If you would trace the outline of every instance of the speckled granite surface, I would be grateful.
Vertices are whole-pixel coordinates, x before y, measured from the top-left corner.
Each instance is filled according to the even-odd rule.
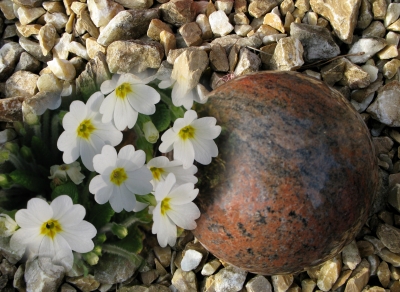
[[[368,130],[359,115],[341,95],[316,79],[294,72],[264,72],[237,78],[212,91],[206,111],[225,128],[217,141],[221,155],[209,169],[218,168],[219,175],[211,177],[205,172],[197,201],[202,213],[194,234],[205,247],[219,258],[249,271],[262,274],[279,274],[295,272],[320,263],[337,253],[352,240],[367,218],[378,181],[377,164]]]

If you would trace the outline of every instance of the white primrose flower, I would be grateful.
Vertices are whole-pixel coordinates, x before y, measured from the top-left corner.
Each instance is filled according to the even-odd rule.
[[[95,195],[95,201],[100,204],[105,204],[108,200],[112,207],[116,212],[120,212],[124,209],[127,211],[138,210],[137,205],[143,206],[141,204],[137,204],[135,194],[142,195],[148,194],[153,190],[150,181],[152,177],[150,170],[144,165],[145,161],[145,154],[143,150],[135,150],[134,146],[130,145],[122,147],[118,154],[113,147],[107,145],[102,148],[101,154],[96,155],[93,160],[94,168],[99,174],[91,180],[89,187],[89,191]]]
[[[28,201],[27,209],[18,210],[15,216],[17,224],[21,227],[12,236],[10,240],[10,245],[12,249],[17,250],[23,246],[26,248],[26,252],[32,256],[45,257],[51,258],[53,263],[64,266],[68,270],[73,266],[73,251],[84,253],[91,251],[94,246],[92,239],[97,233],[96,228],[90,223],[84,220],[86,212],[85,208],[81,205],[77,204],[74,205],[70,197],[66,195],[61,195],[52,201],[50,205],[44,199],[34,198]]]
[[[139,113],[147,115],[151,115],[155,113],[155,104],[160,101],[160,95],[155,89],[145,84],[147,80],[143,81],[132,74],[128,73],[122,75],[114,74],[111,80],[107,80],[102,83],[100,89],[103,94],[108,94],[100,108],[100,113],[103,114],[102,121],[107,122],[114,121],[115,126],[121,131],[125,129],[126,127],[131,128],[135,125]]]
[[[5,214],[1,213],[3,214],[0,214],[0,237],[7,237],[11,236],[15,232],[18,227],[18,225],[9,215]]]
[[[100,106],[104,100],[104,95],[100,92],[95,92],[88,100],[86,104],[80,101],[73,101],[70,105],[70,112],[64,115],[63,122],[64,131],[60,136],[56,145],[60,151],[64,151],[63,156],[64,163],[69,164],[77,160],[80,155],[85,167],[93,172],[93,157],[100,152],[104,145],[110,145],[114,146],[119,144],[122,140],[123,134],[116,129],[112,123],[103,123],[99,111]]]
[[[213,117],[204,117],[197,120],[197,112],[190,110],[184,113],[184,117],[176,119],[172,128],[168,129],[161,137],[162,142],[159,148],[160,151],[164,153],[174,150],[174,159],[182,161],[184,169],[188,169],[193,164],[194,160],[204,165],[211,163],[212,157],[216,157],[218,154],[218,149],[216,143],[212,140],[218,137],[221,131],[221,127],[216,125],[216,119]]]
[[[81,172],[81,168],[80,163],[76,161],[70,164],[55,165],[51,166],[50,171],[50,176],[47,178],[52,179],[57,178],[63,182],[67,181],[67,176],[77,185],[81,183],[85,177]]]
[[[195,229],[197,225],[195,220],[200,217],[200,212],[197,206],[192,202],[198,194],[198,189],[194,189],[194,184],[188,183],[177,186],[174,173],[170,173],[164,182],[159,183],[154,193],[157,204],[152,211],[153,219],[152,233],[157,235],[158,241],[161,247],[165,247],[168,244],[173,247],[176,243],[177,231],[177,226],[189,230]]]
[[[159,183],[165,181],[169,173],[174,173],[176,180],[176,184],[179,185],[186,183],[191,183],[195,184],[199,180],[193,175],[197,172],[197,168],[195,165],[191,165],[188,169],[184,169],[181,161],[173,160],[175,161],[170,161],[167,157],[163,156],[159,156],[152,159],[147,163],[147,166],[150,170],[153,176],[152,182],[154,189],[156,188]]]

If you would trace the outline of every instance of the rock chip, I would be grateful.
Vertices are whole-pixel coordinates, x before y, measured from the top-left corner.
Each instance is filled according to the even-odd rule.
[[[355,42],[351,47],[348,53],[349,54],[353,55],[354,54],[360,54],[356,56],[348,56],[348,59],[352,62],[357,64],[364,63],[378,52],[382,50],[386,45],[386,41],[384,39],[380,38],[361,38],[361,39]]]
[[[26,263],[25,274],[26,287],[27,291],[57,291],[58,287],[60,286],[64,276],[64,267],[51,264],[51,258],[41,258],[40,260],[38,259],[33,260]]]
[[[47,62],[48,67],[57,78],[68,81],[72,81],[75,78],[76,74],[76,70],[74,66],[70,61],[62,59],[56,58],[55,58],[51,61]]]
[[[186,23],[193,22],[196,17],[196,12],[195,7],[192,0],[171,0],[166,3],[162,4],[159,8],[161,13],[162,19],[166,22],[178,27]]]
[[[55,12],[53,13],[46,13],[44,16],[44,22],[45,20],[46,24],[50,24],[54,26],[56,28],[57,32],[61,33],[65,28],[66,25],[68,21],[68,16],[64,13],[59,12]]]
[[[41,67],[41,63],[29,54],[25,52],[23,52],[20,56],[19,62],[17,64],[14,71],[21,71],[19,70],[29,71],[33,73],[36,73],[40,71]]]
[[[382,22],[378,21],[373,21],[364,31],[363,29],[362,36],[364,38],[371,38],[369,37],[381,38],[385,36],[386,30]]]
[[[20,7],[19,7],[17,11],[19,20],[22,25],[24,25],[28,24],[32,22],[47,12],[43,8],[39,7],[33,8],[29,8],[24,6]]]
[[[391,252],[386,248],[383,249],[376,254],[380,257],[380,258],[388,263],[392,264],[395,267],[400,267],[400,255]]]
[[[214,12],[209,15],[209,21],[211,28],[212,31],[216,37],[227,36],[232,30],[233,32],[234,28],[230,23],[228,18],[224,12],[220,10]]]
[[[225,50],[221,45],[217,44],[211,46],[211,50],[209,54],[210,63],[211,67],[214,71],[225,72],[229,71],[229,67],[228,58]]]
[[[258,18],[264,15],[269,12],[275,7],[277,6],[280,1],[272,0],[253,0],[255,1],[251,1],[248,7],[248,10],[249,14],[255,18]]]
[[[97,265],[93,266],[94,272],[94,276],[95,280],[103,284],[111,284],[123,282],[131,277],[139,267],[134,263],[126,258],[114,254],[104,253],[101,261],[99,261]]]
[[[361,4],[361,0],[342,0],[341,5],[337,5],[337,1],[333,0],[310,0],[310,4],[313,11],[319,14],[328,19],[334,31],[339,38],[344,42],[348,44],[352,43],[353,32],[357,23],[357,18],[359,9]]]
[[[387,27],[399,19],[400,13],[400,3],[390,3],[387,8],[387,11],[385,16],[384,23],[385,27]]]
[[[301,43],[298,39],[291,37],[287,37],[279,40],[273,55],[271,59],[271,68],[275,70],[283,71],[287,71],[296,70],[304,64],[303,55],[303,51],[304,53],[303,47]]]
[[[171,282],[178,291],[197,292],[197,279],[195,273],[191,271],[186,272],[178,268],[175,272],[171,281]]]
[[[352,273],[349,280],[347,282],[346,286],[345,291],[360,291],[367,285],[369,278],[370,269],[370,265],[368,261],[364,258],[362,261]]]
[[[160,41],[160,35],[162,31],[166,31],[170,33],[174,33],[173,32],[169,25],[168,25],[162,21],[156,18],[151,20],[147,31],[147,36],[153,39],[153,40]]]
[[[354,64],[344,57],[343,59],[346,65],[345,66],[345,70],[343,76],[343,77],[340,81],[341,86],[342,85],[347,86],[351,89],[365,88],[366,87],[370,84],[370,78],[368,73],[363,70],[362,69],[362,68]]]
[[[360,29],[364,29],[368,27],[372,21],[373,19],[373,15],[371,9],[371,3],[367,0],[361,0],[361,3],[359,12],[358,19],[356,27]]]
[[[382,261],[379,265],[377,271],[377,275],[380,282],[384,288],[387,288],[390,282],[390,272],[388,264],[386,262]]]
[[[14,12],[13,6],[13,2],[10,0],[2,0],[4,1],[0,1],[0,9],[5,17],[5,18],[9,20],[12,20],[17,17],[16,16]]]
[[[277,14],[273,13],[267,13],[264,17],[263,24],[268,25],[273,28],[281,32],[281,33],[285,33],[285,29],[284,27],[281,19]]]
[[[141,72],[148,68],[159,68],[164,56],[164,48],[160,43],[152,41],[147,42],[135,41],[115,41],[107,47],[107,62],[111,73],[116,73],[129,72],[133,70],[136,72]]]
[[[196,22],[199,26],[202,32],[202,38],[205,40],[211,39],[213,37],[213,33],[211,27],[208,17],[204,14],[198,14],[196,18]]]
[[[114,1],[120,4],[124,7],[130,9],[146,9],[150,8],[153,4],[154,1],[152,0],[137,0],[133,1],[129,0],[116,0]],[[159,0],[158,2],[160,2]]]
[[[350,244],[346,245],[342,251],[342,255],[343,263],[352,270],[354,270],[361,261],[361,259],[359,251],[357,245],[355,241],[352,241]]]
[[[38,38],[41,49],[44,56],[47,56],[51,49],[54,47],[57,33],[56,28],[51,24],[47,24],[43,26],[42,26],[39,31]]]
[[[381,241],[391,252],[396,253],[400,253],[400,231],[399,229],[388,224],[380,224],[377,229],[376,233],[378,237]]]
[[[272,288],[271,284],[268,280],[268,279],[263,276],[259,275],[257,275],[246,283],[245,287],[247,292],[272,292]]]
[[[106,48],[103,46],[99,44],[98,44],[96,39],[92,37],[90,37],[86,39],[86,49],[88,57],[91,59],[95,58],[95,57],[98,51],[104,54],[106,53]]]
[[[98,27],[106,26],[119,12],[124,11],[124,7],[121,5],[113,1],[107,0],[88,0],[87,2],[88,6],[88,9],[90,13],[90,16],[94,24]]]
[[[216,291],[232,292],[236,291],[240,291],[243,287],[245,280],[246,280],[247,272],[241,269],[240,269],[230,265],[220,270],[215,276],[214,281],[214,287]]]
[[[122,11],[115,16],[102,30],[98,37],[97,41],[100,45],[107,46],[113,42],[119,40],[128,40],[137,39],[146,34],[149,25],[152,19],[159,18],[159,13],[157,9],[147,9],[143,10],[134,9]],[[91,35],[95,38],[97,36]]]
[[[26,71],[18,71],[11,75],[10,77],[6,82],[6,97],[25,96],[29,97],[34,95],[37,91],[37,85],[36,85],[39,75]]]
[[[299,39],[303,47],[304,51],[304,58],[306,62],[313,62],[322,59],[332,58],[340,54],[340,49],[333,39],[331,34],[327,28],[306,24],[293,22],[290,26],[290,33],[292,37]]]
[[[341,272],[342,264],[340,256],[337,256],[329,260],[323,264],[320,270],[318,277],[317,284],[318,288],[322,290],[323,291],[329,291],[335,283],[339,277]]]
[[[19,43],[22,48],[36,59],[44,63],[52,60],[53,58],[52,54],[49,52],[45,57],[43,54],[40,44],[36,42],[26,38],[22,37],[19,38]]]
[[[153,249],[154,254],[159,261],[163,266],[163,267],[167,267],[170,265],[172,256],[170,246],[163,247],[155,246]]]
[[[374,19],[380,20],[384,20],[387,10],[387,4],[385,0],[373,0],[371,1],[372,5],[372,10],[374,17]]]
[[[32,35],[39,34],[40,28],[43,26],[39,24],[33,24],[23,25],[19,22],[16,22],[16,27],[18,32],[24,37],[29,37]]]
[[[292,274],[287,274],[289,275],[275,275],[271,276],[272,284],[275,292],[284,292],[288,290],[288,289],[292,284],[294,280],[294,278]]]
[[[400,60],[398,59],[392,59],[385,64],[383,68],[383,73],[386,78],[389,79],[393,78],[397,73],[399,68],[400,68]]]
[[[94,279],[94,276],[89,274],[90,275],[77,277],[71,278],[67,278],[67,282],[72,284],[76,287],[82,291],[93,291],[99,288],[100,284],[99,282]]]
[[[181,262],[181,269],[184,271],[188,271],[195,270],[199,265],[203,257],[202,253],[199,252],[195,250],[190,249],[185,251],[183,258]]]
[[[369,242],[364,240],[360,240],[356,242],[357,247],[359,252],[359,256],[362,258],[364,258],[374,254],[375,250],[374,251],[374,246]]]
[[[315,280],[311,279],[308,278],[301,281],[302,292],[313,292],[315,287],[316,287],[316,284]]]
[[[185,42],[188,47],[193,46],[197,46],[201,45],[203,41],[202,36],[202,31],[198,24],[195,22],[191,22],[183,25],[179,28],[179,32],[182,36]]]
[[[204,276],[209,276],[215,273],[220,266],[221,266],[221,262],[217,259],[215,259],[209,262],[204,265],[201,271],[201,274]]]
[[[17,63],[21,55],[24,50],[18,43],[14,42],[9,42],[5,44],[0,48],[0,80],[6,80],[14,70],[15,66]]]
[[[61,92],[63,88],[63,81],[57,78],[54,74],[50,73],[48,73],[40,75],[36,83],[39,91],[56,92]]]
[[[259,56],[251,52],[246,48],[242,48],[240,51],[239,55],[239,59],[234,72],[235,76],[241,76],[249,73],[256,72],[258,71],[261,65],[261,60]]]
[[[367,112],[375,119],[379,121],[383,124],[393,127],[400,127],[400,113],[395,105],[399,105],[400,101],[400,97],[398,93],[400,89],[400,81],[393,81],[383,86],[383,87],[378,90],[378,95],[374,102],[367,108]]]

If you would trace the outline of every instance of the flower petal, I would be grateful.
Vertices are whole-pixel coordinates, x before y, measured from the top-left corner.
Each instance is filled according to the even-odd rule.
[[[115,94],[113,93],[109,95],[108,95],[103,102],[100,107],[99,112],[103,115],[102,118],[102,122],[105,123],[111,122],[113,117],[113,113],[115,108],[116,100],[117,100]]]
[[[95,194],[95,201],[99,204],[104,204],[108,202],[113,195],[113,189],[114,189],[112,185],[108,185],[98,190]]]
[[[86,109],[87,107],[88,112],[99,112],[100,107],[102,103],[104,100],[104,95],[99,91],[94,93],[89,97],[89,98],[86,104]]]
[[[110,204],[114,211],[118,213],[122,211],[124,208],[123,201],[121,197],[121,195],[117,187],[113,187],[112,194],[112,195],[109,200]]]
[[[143,195],[147,194],[151,192],[153,188],[151,183],[150,182],[153,178],[151,173],[149,169],[145,166],[142,166],[141,168],[132,172],[128,172],[128,180],[126,180],[125,184],[129,191],[135,194]]]
[[[81,223],[86,214],[86,209],[81,205],[75,205],[69,209],[67,213],[66,211],[62,216],[57,216],[61,225],[63,229],[68,228],[71,226],[74,226]]]
[[[108,168],[117,166],[116,165],[117,153],[114,147],[113,147],[109,145],[104,145],[101,151],[101,154],[98,154],[93,157],[93,166],[95,171],[101,174]]]
[[[155,104],[160,101],[160,94],[153,88],[147,85],[141,84],[135,84],[134,87],[133,92],[127,96],[128,101],[133,108],[140,113],[148,115],[154,114],[155,110]]]
[[[127,114],[125,101],[120,98],[119,97],[116,101],[114,112],[114,123],[117,129],[121,131],[122,131],[127,127],[128,123],[128,118]]]
[[[217,138],[220,134],[221,130],[221,126],[216,126],[216,119],[212,117],[205,117],[197,120],[193,121],[191,125],[195,128],[195,136],[202,139],[206,139],[211,140]]]
[[[95,227],[90,223],[86,221],[82,221],[79,225],[72,226],[60,233],[60,234],[68,243],[72,250],[82,253],[88,252],[92,250],[94,246],[92,238],[96,235],[97,231]]]
[[[216,157],[218,154],[218,149],[214,141],[212,140],[197,139],[193,139],[191,140],[195,154],[194,159],[198,162],[204,165],[207,165],[211,163],[212,157]]]
[[[159,151],[163,153],[166,153],[172,150],[174,146],[174,142],[179,138],[177,133],[172,130],[173,129],[168,129],[162,136],[161,138],[162,142],[159,147]]]
[[[87,110],[85,104],[81,101],[75,100],[77,101],[73,101],[70,105],[70,112],[65,115],[71,114],[78,122],[80,122],[85,119],[87,112]]]
[[[75,115],[74,115],[70,112],[69,112],[65,114],[62,121],[63,128],[67,131],[76,131],[81,121],[81,119],[77,119]]]
[[[55,264],[63,266],[67,271],[71,269],[73,265],[73,260],[74,260],[71,248],[67,242],[64,238],[60,236],[56,236],[54,240],[53,239],[54,253],[52,260],[53,264]]]
[[[170,162],[168,158],[164,156],[160,156],[158,157],[152,158],[147,164],[147,166],[149,169],[153,167],[158,168],[164,168],[168,166],[169,162]]]
[[[174,159],[182,161],[184,170],[190,167],[192,166],[195,158],[195,151],[191,141],[187,140],[177,140],[174,144]]]
[[[171,173],[170,172],[164,182],[160,182],[157,186],[154,194],[157,201],[162,201],[169,193],[174,185],[176,181],[175,175]]]
[[[112,79],[111,80],[107,80],[102,83],[100,87],[101,92],[104,94],[108,94],[114,90],[117,86],[117,84],[119,76],[118,74],[114,74]]]
[[[50,205],[53,211],[53,215],[54,214],[52,218],[57,220],[64,215],[64,213],[69,211],[69,210],[73,205],[72,199],[69,196],[65,195],[61,195],[53,200]]]
[[[53,211],[51,207],[45,200],[37,198],[33,198],[28,201],[27,206],[27,210],[33,215],[41,222],[44,222],[50,219],[53,215]],[[21,226],[19,223],[20,216],[18,216],[18,211],[15,217],[16,219],[17,224]]]
[[[171,209],[167,212],[168,217],[178,226],[187,230],[191,230],[195,229],[197,225],[195,221],[197,219],[200,217],[200,212],[198,207],[192,202],[190,202],[190,203],[182,205],[173,205]]]
[[[88,170],[93,171],[94,171],[93,162],[93,157],[97,154],[96,151],[92,145],[94,144],[85,139],[81,139],[80,144],[80,153],[82,161],[82,162]]]
[[[180,185],[172,190],[168,195],[168,198],[170,198],[170,203],[176,205],[181,205],[186,204],[194,200],[196,197],[199,191],[198,189],[194,189],[194,184],[190,183],[185,183],[187,184]]]

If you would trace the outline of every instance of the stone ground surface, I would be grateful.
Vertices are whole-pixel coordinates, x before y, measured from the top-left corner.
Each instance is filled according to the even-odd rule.
[[[22,106],[43,102],[62,92],[64,96],[79,94],[88,97],[111,73],[143,71],[148,68],[163,70],[168,73],[172,68],[189,67],[194,88],[200,79],[199,68],[204,71],[201,81],[207,89],[216,88],[230,78],[261,70],[295,70],[322,80],[342,93],[362,116],[370,131],[379,161],[381,183],[371,216],[354,241],[344,248],[341,254],[320,266],[295,275],[257,276],[221,262],[208,252],[188,233],[180,239],[174,248],[158,248],[152,236],[148,237],[148,246],[154,246],[148,257],[148,270],[136,271],[122,260],[112,259],[114,274],[102,276],[98,273],[67,275],[58,270],[42,271],[51,268],[45,263],[32,262],[28,265],[15,266],[1,256],[0,271],[0,288],[4,291],[25,291],[26,284],[30,291],[145,291],[292,291],[362,291],[367,292],[400,291],[400,165],[398,148],[400,143],[400,75],[399,71],[400,5],[399,0],[343,0],[339,1],[331,0],[222,0],[213,2],[184,0],[96,0],[79,1],[1,0],[0,30],[2,34],[0,53],[0,128],[4,128],[8,122],[22,119]],[[46,281],[46,286],[41,288],[33,285],[37,280]]]

